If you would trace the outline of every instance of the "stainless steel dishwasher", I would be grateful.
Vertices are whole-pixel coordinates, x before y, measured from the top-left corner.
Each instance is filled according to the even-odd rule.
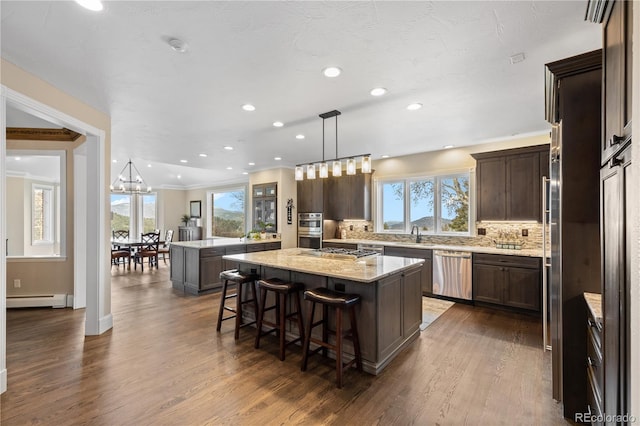
[[[471,253],[467,252],[443,250],[434,250],[433,255],[433,294],[451,297],[454,298],[472,300],[472,268]]]

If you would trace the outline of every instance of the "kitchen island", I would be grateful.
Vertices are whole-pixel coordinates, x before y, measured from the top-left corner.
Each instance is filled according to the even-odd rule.
[[[377,375],[390,361],[419,336],[422,318],[421,277],[420,271],[424,259],[420,259],[391,256],[372,256],[360,259],[340,259],[317,256],[312,249],[293,248],[289,249],[228,255],[222,256],[226,262],[235,264],[238,269],[244,272],[256,271],[262,278],[274,278],[303,283],[306,288],[326,287],[332,290],[361,295],[361,302],[356,309],[358,326],[364,371]],[[346,342],[345,349],[347,359],[353,354],[352,347]],[[287,328],[291,334],[297,333],[297,327]],[[315,312],[318,316],[314,321],[320,320],[320,312]],[[303,310],[307,310],[307,304],[303,303]]]
[[[222,285],[219,276],[222,271],[234,267],[222,259],[225,254],[230,254],[281,249],[281,243],[280,239],[270,239],[254,240],[242,238],[213,238],[204,240],[174,242],[170,246],[170,277],[173,288],[190,294],[197,295],[207,293],[218,290]]]

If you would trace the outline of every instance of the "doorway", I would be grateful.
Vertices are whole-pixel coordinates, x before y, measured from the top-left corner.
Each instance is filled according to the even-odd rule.
[[[74,299],[82,300],[86,298],[85,323],[85,335],[99,335],[113,327],[110,305],[110,280],[107,261],[108,235],[105,207],[106,194],[105,183],[107,151],[105,131],[88,124],[67,114],[6,87],[1,85],[0,112],[0,164],[6,164],[6,148],[7,108],[12,108],[56,124],[84,135],[87,141],[74,152],[74,158],[78,158],[79,166],[74,174],[76,183],[80,178],[84,184],[74,186],[74,213],[82,215],[82,220],[74,221]],[[6,347],[6,250],[0,250],[0,394],[7,390]],[[7,236],[6,213],[7,207],[5,166],[0,173],[0,237],[6,243]]]

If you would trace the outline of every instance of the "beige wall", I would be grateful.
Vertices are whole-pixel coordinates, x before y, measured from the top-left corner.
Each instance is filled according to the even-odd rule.
[[[74,161],[73,150],[85,141],[83,136],[76,142],[34,141],[21,141],[7,140],[7,150],[33,150],[35,154],[40,150],[58,150],[65,151],[66,173],[66,231],[65,235],[66,243],[66,256],[56,259],[39,260],[29,259],[7,259],[7,296],[51,294],[57,293],[74,294],[73,241],[73,217]],[[23,206],[23,217],[18,219],[22,229],[22,239],[20,243],[27,247],[30,243],[30,221],[23,218],[29,218],[30,192],[31,180],[19,179],[21,183],[19,199],[24,199]],[[43,254],[36,251],[25,250],[24,256],[35,256]],[[7,229],[12,224],[10,217],[12,208],[7,207]],[[21,279],[21,288],[14,288],[13,283],[14,279]],[[11,205],[10,198],[7,198],[9,207]]]
[[[374,179],[425,174],[433,174],[464,169],[474,168],[476,163],[471,154],[506,149],[550,143],[550,134],[536,136],[521,138],[517,138],[484,144],[423,153],[373,161]]]
[[[178,226],[182,225],[180,218],[184,214],[188,212],[187,191],[181,190],[161,189],[157,191],[158,227],[163,233],[167,230],[170,229],[174,230],[174,241],[178,241]]]
[[[52,86],[48,83],[3,59],[1,65],[0,82],[6,87],[42,103],[103,131],[105,135],[105,152],[110,153],[110,132],[111,128],[110,117],[106,114],[93,108],[73,97]],[[53,293],[66,293],[73,294],[73,220],[67,220],[67,257],[65,261],[46,262],[38,261],[7,263],[7,295],[15,294],[13,287],[13,277],[19,277],[28,283],[20,288],[20,294]],[[73,217],[73,180],[71,175],[73,168],[73,155],[67,155],[68,202],[67,213],[68,219]],[[103,304],[100,308],[100,317],[111,312],[110,295],[110,278],[108,269],[105,269],[103,279],[106,285],[100,299]],[[109,227],[105,226],[104,242],[105,264],[109,265]],[[104,202],[104,217],[109,218],[109,202],[108,195]],[[104,159],[104,170],[110,170],[110,154]],[[105,181],[105,194],[108,194],[109,179],[107,175]],[[48,144],[46,149],[57,149]],[[14,149],[8,141],[7,148]]]

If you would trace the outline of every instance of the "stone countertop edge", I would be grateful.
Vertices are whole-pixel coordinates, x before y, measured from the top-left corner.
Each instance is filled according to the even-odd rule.
[[[584,298],[591,313],[594,318],[602,325],[603,320],[602,307],[602,299],[600,294],[585,292],[584,294]]]
[[[239,245],[267,243],[281,242],[281,239],[273,239],[249,240],[245,238],[215,238],[217,239],[212,239],[189,241],[179,241],[170,243],[173,245],[184,247],[197,248],[206,248],[227,246],[234,245]]]
[[[450,250],[472,252],[476,253],[497,254],[530,257],[543,257],[542,249],[522,249],[518,250],[510,249],[498,249],[493,247],[475,246],[462,246],[435,244],[402,242],[378,240],[354,239],[324,239],[323,243],[366,244],[420,249],[443,250]]]
[[[335,259],[303,254],[311,249],[290,248],[286,249],[228,255],[223,256],[223,259],[273,268],[365,283],[370,283],[380,280],[396,273],[420,267],[424,263],[424,259],[389,256],[377,256],[365,259],[354,260],[348,259]]]

